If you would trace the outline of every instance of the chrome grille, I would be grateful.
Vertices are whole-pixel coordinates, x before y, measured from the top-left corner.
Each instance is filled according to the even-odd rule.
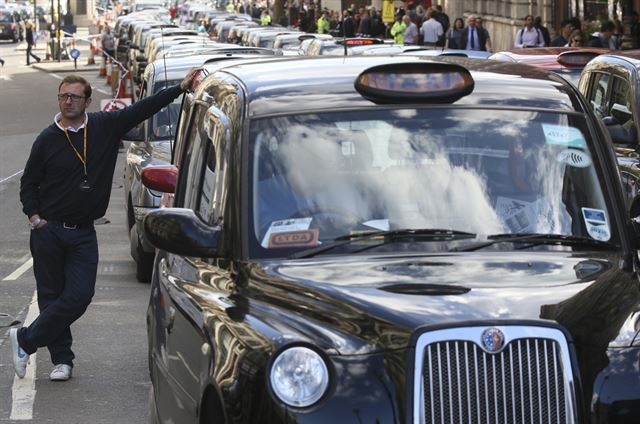
[[[566,340],[559,330],[543,327],[499,326],[506,338],[505,347],[498,353],[488,353],[481,347],[480,334],[488,327],[473,327],[449,329],[426,333],[420,337],[417,348],[414,423],[575,423],[575,404],[573,390],[573,382]]]

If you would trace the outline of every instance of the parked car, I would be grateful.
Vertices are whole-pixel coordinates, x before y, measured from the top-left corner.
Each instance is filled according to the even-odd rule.
[[[640,50],[613,52],[597,56],[585,66],[579,84],[579,90],[586,98],[593,109],[595,114],[605,126],[614,144],[620,170],[627,203],[630,204],[638,192],[640,185],[640,91],[638,66],[640,66]]]
[[[544,47],[540,48],[529,48],[498,52],[490,56],[488,59],[514,62],[527,64],[551,70],[569,80],[573,85],[577,86],[582,70],[588,62],[598,55],[610,52],[610,49],[596,48],[554,47]]]
[[[24,39],[22,23],[20,17],[20,16],[17,12],[13,12],[7,9],[0,8],[0,40],[11,40],[14,44]]]
[[[147,188],[142,184],[141,175],[143,169],[149,166],[167,165],[171,163],[172,148],[175,137],[181,98],[177,98],[169,105],[153,116],[140,124],[125,136],[128,145],[124,170],[124,193],[126,201],[128,230],[130,243],[130,253],[136,264],[136,277],[139,282],[150,282],[152,274],[155,249],[146,239],[142,230],[142,221],[148,212],[159,207],[162,193]],[[255,53],[224,51],[213,51],[206,54],[193,54],[188,57],[170,58],[155,61],[146,67],[141,83],[140,99],[153,95],[165,88],[179,83],[192,67],[207,64],[221,63],[226,61],[253,58],[261,55]]]
[[[640,232],[630,217],[640,216],[640,199],[635,199],[627,214],[612,147],[589,105],[568,82],[547,71],[523,65],[453,57],[362,57],[285,58],[230,66],[211,72],[183,102],[177,137],[176,167],[145,168],[142,181],[154,190],[175,193],[174,207],[151,211],[143,221],[146,238],[157,247],[147,320],[151,379],[151,421],[182,423],[403,423],[460,422],[593,423],[634,422],[640,414],[640,360],[638,255]]]

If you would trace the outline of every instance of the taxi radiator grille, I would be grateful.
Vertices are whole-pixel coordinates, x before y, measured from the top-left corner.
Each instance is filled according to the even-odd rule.
[[[566,398],[560,347],[555,340],[540,338],[525,338],[511,341],[501,352],[495,354],[487,353],[472,341],[454,340],[431,343],[425,347],[423,367],[424,423],[514,423],[564,423],[572,421],[567,416]]]

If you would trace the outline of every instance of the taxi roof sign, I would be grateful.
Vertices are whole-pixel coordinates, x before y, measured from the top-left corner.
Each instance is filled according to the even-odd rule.
[[[601,54],[600,52],[592,51],[577,50],[575,51],[569,51],[559,54],[557,59],[558,63],[564,66],[571,67],[584,67],[590,61],[597,56]]]
[[[379,65],[365,70],[356,78],[355,85],[356,90],[364,97],[377,103],[452,103],[464,96],[470,94],[474,88],[474,80],[467,69],[459,65],[448,63],[400,63]]]
[[[383,40],[375,38],[353,38],[349,39],[341,40],[336,40],[336,43],[341,45],[350,46],[373,45],[384,44]]]

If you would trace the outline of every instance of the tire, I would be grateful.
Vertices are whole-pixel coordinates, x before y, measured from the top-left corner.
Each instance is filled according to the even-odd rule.
[[[160,422],[157,415],[157,411],[154,393],[153,385],[151,385],[149,389],[149,396],[148,405],[149,419],[148,423],[151,424],[159,424]]]
[[[137,247],[137,255],[138,257],[136,263],[136,277],[139,282],[144,283],[150,283],[152,277],[154,258],[155,260],[155,253],[149,253],[144,251],[138,242]]]

